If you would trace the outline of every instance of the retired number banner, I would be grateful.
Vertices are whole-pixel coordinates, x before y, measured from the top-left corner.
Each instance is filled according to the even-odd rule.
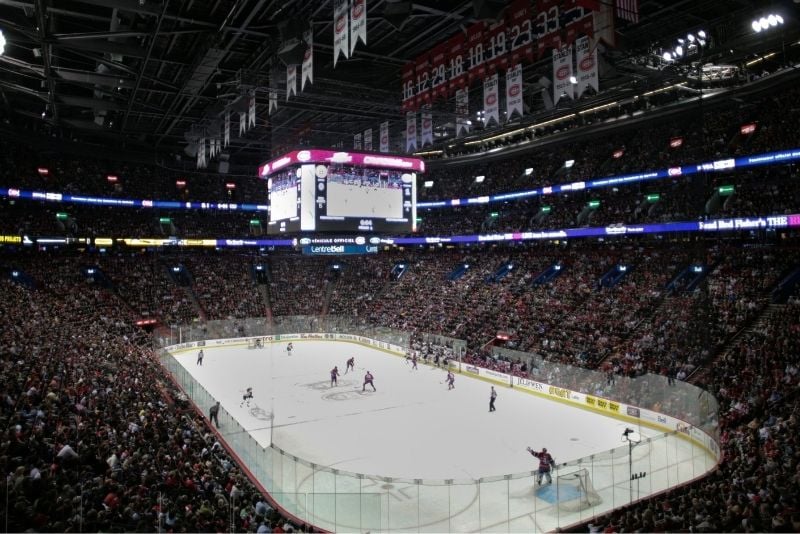
[[[380,124],[380,138],[379,140],[380,144],[380,152],[385,153],[389,152],[389,121],[386,121]]]
[[[566,46],[558,50],[553,50],[553,85],[554,95],[553,104],[557,104],[562,94],[566,93],[570,98],[574,98],[573,93],[573,85],[569,78],[573,76],[572,63],[572,46]]]
[[[488,126],[493,120],[495,125],[499,125],[499,107],[498,84],[498,74],[495,73],[484,80],[484,125]]]
[[[517,64],[506,72],[506,121],[511,120],[515,114],[523,116],[523,96],[522,73],[522,64]]]

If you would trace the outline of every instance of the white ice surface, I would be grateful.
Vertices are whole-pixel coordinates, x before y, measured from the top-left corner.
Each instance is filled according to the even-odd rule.
[[[414,372],[403,358],[348,342],[295,342],[293,355],[287,356],[284,343],[253,351],[245,348],[207,348],[203,366],[195,366],[195,353],[180,354],[177,359],[264,446],[269,445],[269,429],[265,421],[251,416],[248,407],[240,407],[242,390],[253,386],[255,406],[275,415],[273,442],[286,451],[317,464],[360,473],[407,478],[476,478],[534,470],[538,464],[525,447],[547,447],[559,464],[620,446],[624,422],[550,401],[519,391],[498,387],[497,412],[488,412],[489,383],[456,375],[456,388],[448,392],[444,371],[422,365]],[[356,358],[356,372],[341,376],[337,386],[330,387],[329,372],[336,364],[343,374],[349,356]],[[377,392],[362,393],[363,376],[367,369],[374,373]],[[655,432],[642,427],[644,437]]]

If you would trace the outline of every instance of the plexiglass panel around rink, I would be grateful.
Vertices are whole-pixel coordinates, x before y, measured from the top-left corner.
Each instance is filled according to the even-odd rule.
[[[557,466],[552,472],[553,484],[538,485],[536,471],[503,474],[479,479],[403,479],[382,477],[380,473],[353,473],[313,464],[273,445],[263,448],[225,409],[220,410],[221,436],[283,510],[320,528],[331,531],[394,532],[508,531],[513,532],[549,531],[580,522],[702,476],[715,468],[718,460],[716,399],[690,384],[678,382],[673,385],[661,376],[649,375],[635,379],[620,379],[609,385],[604,374],[583,369],[550,365],[534,354],[511,352],[504,356],[528,362],[535,380],[650,410],[681,421],[674,430],[639,438],[638,432],[620,439],[620,446]],[[232,322],[213,322],[202,326],[180,327],[180,339],[162,335],[158,342],[162,346],[222,338],[306,333],[346,333],[407,347],[410,335],[384,328],[373,328],[337,317],[322,320],[293,316],[269,327],[262,319]],[[160,351],[160,360],[194,403],[203,410],[216,401],[167,350]]]

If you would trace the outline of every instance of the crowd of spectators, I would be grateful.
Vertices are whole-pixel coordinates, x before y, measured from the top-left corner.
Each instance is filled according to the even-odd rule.
[[[4,280],[0,340],[4,434],[0,462],[10,477],[10,526],[57,530],[227,530],[236,493],[235,529],[251,530],[280,521],[227,456],[202,417],[194,413],[157,365],[148,335],[133,325],[136,319],[151,315],[164,323],[262,315],[268,305],[277,320],[292,315],[345,315],[363,323],[467,340],[465,360],[521,376],[563,384],[565,378],[523,362],[490,354],[499,331],[509,335],[504,347],[533,352],[539,360],[607,371],[609,381],[574,382],[575,388],[602,395],[617,381],[652,373],[668,374],[671,380],[686,380],[696,367],[716,366],[707,386],[722,402],[724,465],[711,478],[602,520],[620,530],[630,524],[690,526],[705,522],[719,529],[748,518],[752,529],[766,528],[764,501],[785,526],[792,519],[787,500],[781,500],[781,469],[797,463],[785,449],[796,425],[793,389],[797,386],[797,300],[771,315],[718,360],[713,360],[744,326],[752,323],[766,308],[768,291],[800,262],[800,255],[791,247],[720,244],[697,253],[681,244],[628,243],[398,250],[370,257],[318,258],[276,253],[268,258],[268,298],[264,298],[250,271],[257,258],[242,253],[208,252],[203,254],[22,252],[3,255],[2,268],[23,273],[15,282]],[[669,283],[698,261],[708,268],[707,276],[694,288]],[[191,314],[182,315],[173,298],[175,290],[196,295]],[[188,287],[168,275],[171,266],[181,265],[191,274]],[[628,268],[615,284],[599,283],[622,264]],[[747,457],[764,457],[764,467],[744,465]],[[544,282],[541,275],[558,264],[559,274]],[[687,502],[698,509],[690,516],[677,512]],[[102,276],[88,278],[87,267],[97,267]],[[725,496],[722,509],[711,489]],[[742,476],[720,477],[744,468]],[[727,511],[727,516],[713,515],[712,508]]]
[[[299,528],[289,524],[267,505],[264,498],[242,473],[201,416],[193,410],[178,388],[169,380],[154,355],[148,333],[133,326],[135,315],[110,288],[87,281],[74,269],[75,263],[43,257],[26,262],[25,283],[5,278],[0,281],[0,417],[0,468],[7,477],[1,523],[10,531],[42,531],[65,532],[94,531],[284,532]]]

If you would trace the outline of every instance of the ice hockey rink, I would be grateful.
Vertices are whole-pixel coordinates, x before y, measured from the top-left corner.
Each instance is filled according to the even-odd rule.
[[[626,504],[633,495],[629,478],[629,461],[636,463],[630,472],[647,471],[647,493],[683,483],[704,473],[714,465],[706,453],[686,440],[673,437],[646,440],[661,433],[646,427],[637,428],[645,440],[630,452],[621,437],[627,423],[517,390],[499,386],[495,413],[488,410],[491,383],[457,374],[453,391],[447,388],[444,371],[421,363],[416,371],[404,358],[352,342],[296,341],[290,356],[283,342],[256,349],[226,346],[206,347],[203,366],[196,365],[196,349],[175,354],[178,361],[264,448],[272,444],[305,462],[366,476],[355,491],[381,493],[372,501],[359,500],[360,513],[336,504],[335,519],[303,497],[291,507],[294,514],[325,529],[343,531],[546,531],[585,519],[587,511],[570,515],[554,506],[546,488],[538,488],[530,474],[539,464],[525,449],[546,447],[559,464],[597,455],[592,464],[614,463],[614,475],[607,474],[611,469],[592,469],[594,487],[603,498],[606,509]],[[292,492],[320,493],[321,478],[296,467]],[[374,375],[377,391],[362,391],[363,376],[368,369]],[[242,406],[242,393],[250,386],[255,394],[250,406]],[[337,386],[330,386],[330,370],[337,365],[341,373]],[[355,372],[345,373],[347,358],[355,356]],[[384,477],[406,481],[380,484],[371,480]],[[369,521],[365,520],[363,507],[376,508]],[[483,478],[492,483],[460,483]],[[334,484],[329,492],[347,492]],[[412,481],[423,481],[422,488]]]
[[[326,215],[331,216],[354,217],[389,218],[399,219],[403,217],[403,189],[399,188],[361,186],[344,184],[328,181]]]

